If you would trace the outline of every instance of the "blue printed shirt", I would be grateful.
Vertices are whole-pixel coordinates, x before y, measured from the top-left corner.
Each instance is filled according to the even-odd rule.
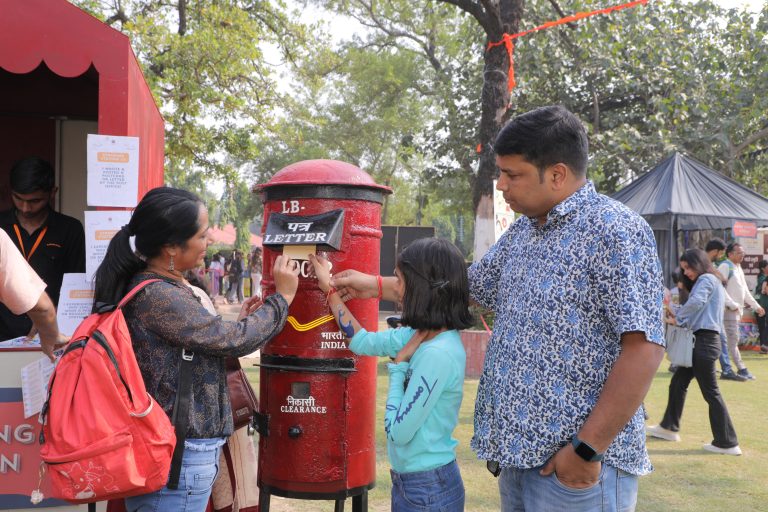
[[[504,467],[527,469],[543,465],[578,432],[598,400],[601,390],[621,351],[621,334],[642,331],[650,342],[664,346],[662,319],[663,283],[653,234],[646,221],[623,205],[596,192],[591,181],[551,210],[544,225],[524,216],[518,219],[480,261],[470,267],[469,274],[472,298],[497,314],[479,385],[475,411],[475,432],[471,445],[481,459],[498,461]],[[644,419],[641,407],[607,449],[604,462],[638,476],[653,470],[645,446]]]
[[[408,362],[388,365],[390,380],[384,421],[389,457],[392,468],[399,473],[406,473],[429,470],[448,464],[456,458],[455,449],[459,442],[451,436],[458,422],[459,409],[462,401],[466,356],[458,331],[453,330],[440,333],[432,339],[422,343]],[[415,332],[412,328],[403,327],[374,333],[362,329],[355,334],[350,343],[350,350],[358,354],[395,357],[399,351],[410,339]]]

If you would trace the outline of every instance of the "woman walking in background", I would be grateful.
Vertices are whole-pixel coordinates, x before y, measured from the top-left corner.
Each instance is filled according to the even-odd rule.
[[[647,432],[650,436],[671,441],[679,441],[680,422],[690,381],[695,377],[705,400],[708,404],[710,425],[714,438],[712,442],[703,446],[703,450],[726,455],[741,455],[735,430],[717,383],[715,365],[720,353],[720,336],[725,300],[725,291],[706,253],[699,249],[689,249],[681,256],[680,265],[684,275],[683,281],[690,294],[687,301],[672,316],[671,323],[693,330],[695,338],[691,368],[678,367],[670,381],[668,404],[660,425],[648,427]]]
[[[768,312],[768,260],[760,260],[759,267],[759,273],[757,279],[757,284],[755,290],[755,296],[759,305]],[[768,354],[768,314],[761,316],[756,316],[759,333],[760,354]]]

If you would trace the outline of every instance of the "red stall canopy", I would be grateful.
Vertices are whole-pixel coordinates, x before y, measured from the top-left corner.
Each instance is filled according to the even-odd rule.
[[[98,133],[106,135],[135,136],[140,137],[139,195],[163,183],[164,143],[164,123],[132,50],[128,37],[64,0],[0,0],[0,78],[3,82],[0,114],[17,118],[20,126],[40,120],[62,118],[98,120]],[[14,130],[3,132],[3,145],[12,148],[25,145],[23,130],[19,130],[18,141],[13,140]]]

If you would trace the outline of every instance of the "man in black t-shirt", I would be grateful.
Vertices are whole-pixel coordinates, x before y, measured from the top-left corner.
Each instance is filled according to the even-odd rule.
[[[0,213],[0,227],[6,232],[27,261],[47,285],[46,292],[57,306],[64,273],[80,273],[85,271],[85,236],[82,224],[76,219],[53,210],[51,206],[58,189],[55,185],[53,167],[46,161],[37,157],[29,157],[15,163],[10,172],[11,193],[14,209]],[[29,334],[33,329],[32,322],[27,315],[15,315],[4,306],[0,304],[0,341]]]

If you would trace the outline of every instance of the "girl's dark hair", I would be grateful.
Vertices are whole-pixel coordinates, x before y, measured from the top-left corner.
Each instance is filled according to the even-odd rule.
[[[707,255],[703,250],[696,248],[688,249],[680,256],[680,261],[685,263],[700,275],[707,273],[712,274],[716,276],[715,270]],[[683,271],[682,280],[687,291],[691,291],[695,282],[695,281],[687,277]]]
[[[130,222],[113,237],[107,249],[104,259],[96,271],[94,279],[94,311],[96,303],[117,304],[127,292],[127,287],[133,275],[146,268],[146,263],[135,254],[129,244],[129,237],[135,234],[135,244],[137,252],[145,259],[150,259],[159,255],[163,246],[178,245],[183,246],[200,228],[198,221],[202,201],[194,194],[184,190],[167,187],[159,187],[149,191],[138,204],[133,212]]]
[[[767,265],[768,267],[768,260],[763,259],[765,260],[761,260],[758,265],[758,269],[762,271]]]
[[[404,283],[403,309],[401,323],[414,329],[464,329],[473,325],[473,317],[469,310],[469,288],[465,260],[456,246],[446,240],[433,238],[423,238],[415,241],[400,253],[397,259],[397,267],[403,275]]]

